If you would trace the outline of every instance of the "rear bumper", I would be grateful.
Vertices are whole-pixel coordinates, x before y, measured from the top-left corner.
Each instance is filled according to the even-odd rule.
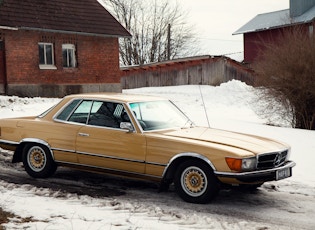
[[[291,161],[287,161],[283,166],[275,168],[263,170],[247,172],[235,173],[237,172],[220,172],[216,171],[214,172],[217,177],[229,178],[233,178],[238,180],[238,181],[246,183],[261,182],[271,181],[285,179],[278,176],[279,172],[283,171],[284,170],[288,170],[290,171],[290,175],[286,177],[290,177],[292,174],[292,169],[296,164],[295,162]]]

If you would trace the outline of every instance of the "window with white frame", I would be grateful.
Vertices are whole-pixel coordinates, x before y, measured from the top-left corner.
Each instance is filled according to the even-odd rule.
[[[63,44],[62,47],[63,65],[64,68],[72,68],[76,67],[76,62],[75,49],[75,45],[73,44]]]
[[[54,51],[53,44],[51,43],[38,43],[39,53],[39,64],[40,68],[55,68],[54,63]]]

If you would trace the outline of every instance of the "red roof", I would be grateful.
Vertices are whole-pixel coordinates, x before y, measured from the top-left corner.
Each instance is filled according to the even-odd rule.
[[[11,27],[21,29],[40,30],[60,32],[74,33],[91,34],[104,36],[125,37],[131,36],[129,32],[96,0],[15,0],[2,0],[0,3],[0,27]]]

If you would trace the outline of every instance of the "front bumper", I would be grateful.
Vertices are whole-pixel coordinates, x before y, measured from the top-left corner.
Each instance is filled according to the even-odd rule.
[[[296,164],[295,162],[291,161],[287,161],[285,164],[279,167],[270,169],[255,171],[236,173],[238,172],[220,172],[216,171],[214,172],[217,177],[232,178],[237,179],[238,181],[246,183],[261,182],[271,181],[284,179],[291,176],[292,174],[292,169]],[[284,177],[279,177],[279,172],[283,172],[285,170],[289,170],[290,173],[288,177],[287,175]]]

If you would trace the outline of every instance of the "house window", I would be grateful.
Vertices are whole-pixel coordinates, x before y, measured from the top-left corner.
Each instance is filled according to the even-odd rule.
[[[40,69],[56,69],[56,67],[54,65],[54,53],[53,44],[51,43],[40,43],[38,44],[39,50],[39,65]]]
[[[63,44],[62,47],[63,63],[63,67],[66,68],[72,68],[76,67],[76,62],[75,49],[75,45],[71,44]]]

